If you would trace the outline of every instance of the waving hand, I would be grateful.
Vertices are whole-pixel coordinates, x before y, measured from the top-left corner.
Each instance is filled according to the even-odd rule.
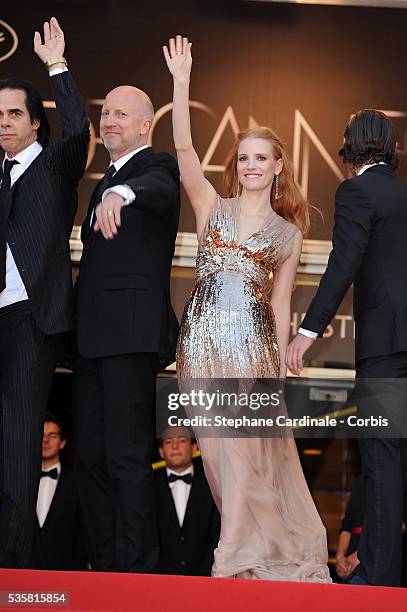
[[[197,230],[198,236],[200,236],[209,214],[212,205],[215,200],[216,193],[213,187],[205,177],[198,157],[192,143],[189,107],[189,83],[192,64],[191,45],[187,37],[177,36],[169,40],[168,47],[163,45],[163,52],[169,70],[173,77],[174,89],[172,114],[173,124],[173,135],[182,182],[196,216]]]
[[[186,81],[189,80],[192,64],[192,60],[191,49],[192,43],[189,42],[187,37],[182,37],[178,34],[175,38],[170,38],[168,47],[163,45],[163,51],[169,71],[173,76],[174,80]]]
[[[43,27],[43,42],[40,34],[37,30],[34,35],[34,50],[43,62],[56,59],[63,58],[65,47],[65,43],[64,34],[55,17],[52,17],[49,22],[44,22]]]

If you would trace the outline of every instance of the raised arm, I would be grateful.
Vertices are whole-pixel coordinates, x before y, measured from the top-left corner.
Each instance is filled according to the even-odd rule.
[[[186,37],[178,36],[171,38],[168,46],[163,46],[163,51],[169,70],[173,77],[174,85],[172,119],[173,117],[173,135],[182,182],[196,216],[198,238],[201,234],[216,196],[215,189],[204,176],[200,162],[192,143],[189,106],[189,85],[192,62],[191,45]]]
[[[86,167],[88,145],[90,137],[88,121],[85,106],[72,77],[66,66],[66,61],[64,57],[65,43],[64,34],[56,18],[52,17],[49,22],[43,22],[43,40],[37,30],[34,35],[34,51],[47,67],[51,78],[51,83],[62,132],[62,138],[56,139],[49,149],[49,163],[61,174],[71,182],[76,184],[82,176]]]

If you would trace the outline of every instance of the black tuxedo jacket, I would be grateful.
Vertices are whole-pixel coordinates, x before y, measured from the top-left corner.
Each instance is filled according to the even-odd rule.
[[[85,170],[89,137],[89,127],[84,105],[69,71],[50,77],[63,135],[48,145],[14,184],[9,194],[6,215],[6,238],[30,300],[35,322],[44,333],[53,334],[74,328],[71,262],[69,240],[77,207],[77,185]]]
[[[139,352],[158,352],[160,356],[160,366],[164,367],[174,360],[178,325],[170,300],[170,273],[177,232],[180,208],[178,167],[174,159],[167,153],[155,153],[151,147],[135,154],[115,175],[108,186],[127,184],[136,194],[135,202],[121,209],[121,226],[113,240],[105,240],[100,232],[94,232],[89,223],[90,214],[97,202],[92,197],[87,218],[82,227],[83,252],[77,284],[77,341],[79,355],[88,358],[92,358]]]
[[[47,517],[41,529],[36,517],[36,525],[33,550],[33,567],[37,569],[58,570],[83,570],[88,560],[84,542],[84,535],[82,525],[78,492],[74,474],[62,466],[55,493]]]
[[[194,575],[210,576],[213,563],[213,553],[218,543],[220,532],[220,516],[213,499],[202,468],[195,468],[195,472],[182,527],[180,527],[171,490],[168,483],[166,470],[162,469],[155,473],[155,490],[157,521],[160,547],[159,563],[156,569],[156,573],[169,574]]]
[[[302,323],[302,327],[316,332],[321,336],[336,312],[350,284],[354,282],[354,313],[356,332],[356,361],[370,357],[393,354],[407,349],[407,188],[387,165],[376,165],[367,170],[363,174],[344,181],[336,192],[335,221],[333,235],[333,247],[326,270],[322,278],[317,292]]]

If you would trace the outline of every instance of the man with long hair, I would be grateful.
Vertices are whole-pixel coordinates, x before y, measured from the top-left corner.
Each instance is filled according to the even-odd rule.
[[[321,336],[335,314],[349,286],[354,284],[354,313],[356,328],[355,354],[356,360],[356,374],[359,386],[368,379],[375,379],[374,389],[380,390],[384,384],[389,388],[389,381],[380,383],[377,379],[392,379],[390,386],[395,389],[402,387],[402,379],[407,377],[407,242],[406,237],[407,217],[407,186],[400,182],[394,172],[398,165],[395,131],[389,119],[381,112],[374,110],[364,110],[357,113],[346,127],[344,144],[339,153],[352,171],[353,177],[341,184],[336,193],[335,222],[333,233],[333,247],[326,270],[297,335],[288,347],[286,363],[293,373],[299,375],[303,364],[303,357],[317,336]],[[400,585],[402,552],[403,480],[407,471],[406,439],[370,438],[360,439],[362,471],[366,481],[366,513],[358,553],[360,563],[352,580],[352,584]],[[366,404],[373,405],[375,392]],[[401,419],[403,410],[397,416]]]
[[[64,333],[74,328],[69,240],[77,206],[77,185],[85,170],[89,137],[89,130],[84,105],[66,66],[64,35],[56,19],[44,23],[44,41],[37,31],[34,37],[34,51],[48,68],[57,110],[62,127],[62,137],[49,143],[50,131],[40,94],[32,84],[19,78],[0,81],[0,146],[6,155],[1,166],[0,209],[0,520],[0,567],[31,567],[33,523],[41,466],[41,445],[44,415],[60,342]]]

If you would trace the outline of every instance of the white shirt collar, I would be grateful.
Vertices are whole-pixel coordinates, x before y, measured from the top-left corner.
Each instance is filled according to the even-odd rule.
[[[113,165],[113,163],[115,167],[115,171],[118,172],[122,166],[123,166],[136,154],[144,149],[148,148],[151,146],[149,145],[144,145],[140,147],[123,156],[119,158],[115,161],[111,161],[109,165],[109,167]]]
[[[181,476],[188,474],[190,474],[194,475],[194,468],[193,464],[190,466],[185,470],[181,472],[177,472],[168,467],[166,468],[167,474],[168,477],[171,473]]]
[[[41,152],[43,148],[41,144],[37,141],[36,141],[30,145],[16,155],[12,159],[18,162],[22,166],[29,166],[32,162]],[[11,159],[6,152],[5,159]]]
[[[368,164],[365,165],[358,171],[357,176],[359,176],[365,172],[365,171],[374,166],[379,165],[388,165],[384,162],[380,162],[376,163]]]
[[[42,468],[42,471],[47,472],[51,471],[52,469],[56,468],[58,472],[58,476],[60,475],[61,471],[61,464],[58,460],[58,462],[47,468],[46,469]]]

